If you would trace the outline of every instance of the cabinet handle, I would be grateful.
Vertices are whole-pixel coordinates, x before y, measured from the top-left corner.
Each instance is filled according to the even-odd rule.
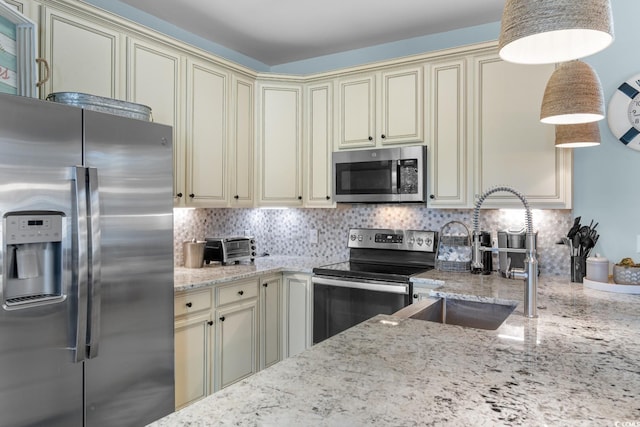
[[[239,195],[235,195],[234,198],[234,199],[238,200],[239,199]]]
[[[241,296],[244,294],[243,290],[241,290],[237,293]]]
[[[419,295],[417,294],[413,294],[413,298],[416,299],[420,298],[419,297]]]
[[[192,307],[192,302],[187,302],[186,305],[186,307],[190,307],[188,308]]]
[[[386,139],[386,135],[384,134],[382,134],[381,137],[382,139]]]
[[[263,283],[262,287],[263,286],[264,287],[268,287],[268,283]]]
[[[432,194],[428,197],[431,199],[435,199],[436,198],[434,194]]]
[[[214,322],[213,321],[209,321],[206,323],[210,326],[212,326]]]
[[[182,198],[183,197],[183,193],[181,192],[180,192],[175,195],[179,198]]]
[[[326,196],[326,200],[330,200],[332,198],[330,196]]]
[[[190,194],[189,195],[190,198],[194,198],[196,196],[192,193]]]
[[[368,139],[370,141],[374,140],[373,139],[373,137],[369,136]]]
[[[223,322],[225,321],[225,317],[223,316],[218,319]]]

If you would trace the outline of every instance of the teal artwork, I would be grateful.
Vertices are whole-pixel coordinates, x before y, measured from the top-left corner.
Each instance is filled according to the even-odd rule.
[[[0,16],[0,92],[4,93],[17,94],[17,80],[16,25],[4,17]]]

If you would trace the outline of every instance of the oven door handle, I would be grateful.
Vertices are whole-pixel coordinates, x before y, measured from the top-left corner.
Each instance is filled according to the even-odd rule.
[[[372,280],[362,281],[328,278],[326,277],[312,276],[312,283],[316,284],[340,287],[361,289],[366,290],[399,294],[409,294],[409,285],[404,283],[390,284],[388,282],[376,281]]]

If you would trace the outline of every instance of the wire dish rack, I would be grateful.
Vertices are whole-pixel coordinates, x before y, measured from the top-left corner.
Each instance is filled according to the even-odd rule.
[[[443,226],[440,231],[438,244],[436,252],[436,259],[435,266],[437,270],[451,272],[468,272],[471,268],[471,255],[472,251],[471,244],[471,236],[468,228],[464,223],[457,221],[450,221]]]

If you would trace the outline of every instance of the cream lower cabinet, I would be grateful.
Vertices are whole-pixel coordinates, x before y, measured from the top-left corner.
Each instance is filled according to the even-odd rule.
[[[299,353],[312,346],[313,342],[313,330],[312,326],[313,312],[313,290],[310,274],[291,274],[287,273],[283,275],[283,335],[284,339],[283,344],[283,350],[284,358],[292,356]]]
[[[276,363],[282,359],[282,309],[282,274],[278,274],[260,279],[260,369],[263,369]]]
[[[175,348],[175,405],[177,410],[208,395],[211,389],[208,378],[210,374],[213,337],[213,326],[211,307],[211,289],[185,292],[176,295],[174,302],[175,326],[174,338]]]
[[[220,285],[215,288],[216,299],[215,320],[216,327],[215,332],[214,375],[213,380],[214,392],[256,373],[259,369],[258,358],[259,346],[258,323],[258,278],[234,282],[227,285]]]
[[[337,99],[336,103],[337,121],[336,139],[337,149],[362,148],[394,144],[421,143],[424,139],[424,104],[424,77],[423,67],[419,65],[399,67],[374,73],[365,73],[342,79],[337,84]]]
[[[257,186],[259,194],[257,202],[259,206],[290,207],[303,207],[302,128],[303,119],[302,112],[302,85],[285,85],[263,82],[258,84],[259,92],[258,168]]]

